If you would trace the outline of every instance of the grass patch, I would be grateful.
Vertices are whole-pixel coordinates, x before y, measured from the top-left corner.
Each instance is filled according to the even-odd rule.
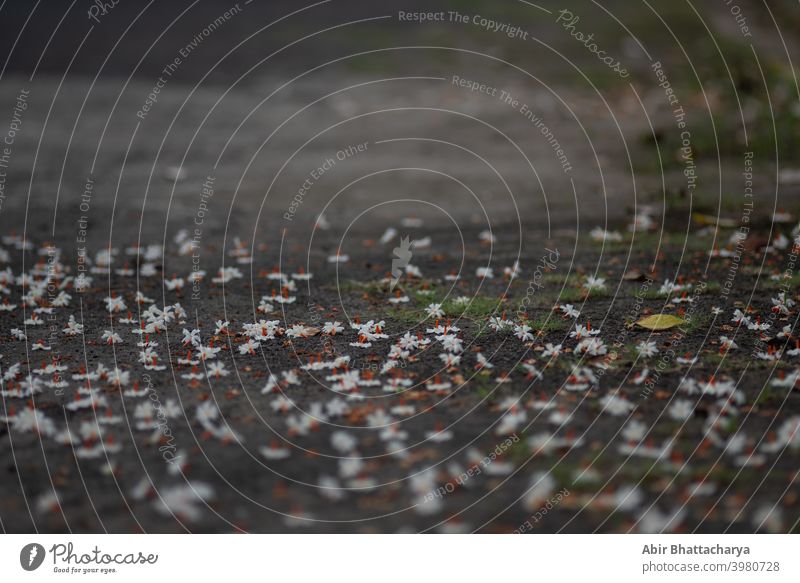
[[[497,399],[499,391],[498,385],[491,380],[490,375],[486,374],[486,375],[479,374],[468,380],[465,386],[469,389],[467,393],[478,397],[482,400],[486,399],[490,403],[494,402]]]
[[[530,321],[528,325],[535,331],[540,331],[544,333],[553,332],[566,329],[572,323],[555,314],[552,314],[548,316],[542,316]]]
[[[586,299],[594,299],[610,297],[611,293],[608,289],[604,289],[592,288],[591,290],[587,290],[584,288],[578,288],[566,287],[558,296],[556,301],[563,303],[573,303],[580,302]]]
[[[788,278],[784,278],[782,274],[780,279],[776,281],[768,278],[762,278],[763,283],[761,287],[766,290],[783,290],[787,285],[789,289],[798,289],[800,286],[800,272]]]
[[[377,281],[364,282],[355,280],[341,280],[336,283],[326,284],[324,288],[335,291],[338,290],[343,293],[370,293],[368,294],[384,293],[388,288],[383,284]]]
[[[483,296],[475,296],[465,303],[457,302],[451,299],[445,300],[442,304],[442,308],[447,317],[455,317],[473,319],[484,319],[494,315],[500,315],[503,310],[503,300],[499,298],[491,298]]]
[[[766,385],[760,393],[755,401],[755,405],[762,405],[766,404],[777,396],[769,385]]]
[[[406,325],[413,325],[418,323],[425,318],[425,314],[422,310],[411,308],[402,309],[402,308],[393,307],[387,310],[386,313],[392,319]]]
[[[707,312],[703,314],[695,314],[688,318],[684,318],[685,322],[677,328],[683,333],[686,334],[700,330],[706,330],[713,320],[713,316]]]
[[[526,442],[526,437],[524,433],[519,435],[520,440],[514,443],[505,451],[504,455],[506,459],[512,462],[515,466],[519,466],[529,460],[532,454],[531,448]]]

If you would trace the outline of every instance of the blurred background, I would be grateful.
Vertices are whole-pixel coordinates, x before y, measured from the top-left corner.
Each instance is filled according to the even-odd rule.
[[[659,61],[686,115],[698,177],[692,208],[709,213],[739,203],[743,151],[755,151],[757,192],[769,202],[775,198],[778,153],[784,170],[791,170],[798,156],[796,86],[792,68],[800,16],[793,1],[738,2],[737,11],[719,3],[571,2],[568,10],[580,20],[569,30],[560,3],[511,1],[373,2],[332,1],[306,5],[284,1],[228,3],[216,0],[156,2],[124,1],[103,9],[88,1],[64,2],[5,1],[0,22],[4,116],[10,121],[16,96],[27,89],[31,106],[13,145],[0,221],[4,229],[14,228],[27,208],[31,229],[74,224],[89,175],[95,183],[90,228],[108,227],[113,209],[117,233],[143,224],[158,234],[191,223],[206,176],[215,175],[214,206],[205,226],[249,232],[282,216],[311,170],[346,146],[369,142],[368,150],[347,160],[314,184],[293,222],[314,221],[319,211],[346,224],[369,205],[399,198],[422,199],[443,207],[445,214],[424,203],[414,211],[446,223],[448,212],[460,220],[515,222],[519,212],[531,228],[615,223],[638,204],[688,205],[680,133],[652,64]],[[453,84],[454,76],[506,92],[535,114],[539,127],[500,99]],[[438,12],[468,14],[469,22],[402,22],[397,13]],[[570,33],[588,34],[630,74],[623,79]],[[527,39],[513,38],[472,22],[474,16],[527,30]],[[566,174],[552,142],[561,147],[572,169]],[[398,211],[389,204],[373,211],[386,220]],[[160,91],[144,117],[138,116],[155,87]],[[796,193],[789,180],[780,194],[793,201]],[[424,167],[435,171],[387,169]],[[163,73],[180,56],[180,64]]]

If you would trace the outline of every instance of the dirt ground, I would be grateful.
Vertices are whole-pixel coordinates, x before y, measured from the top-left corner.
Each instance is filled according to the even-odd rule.
[[[302,11],[293,3],[201,2],[151,8],[125,1],[93,23],[81,9],[34,10],[21,1],[0,8],[0,29],[8,58],[0,76],[2,195],[0,199],[0,290],[9,308],[0,311],[3,399],[0,428],[0,527],[7,532],[714,532],[797,531],[800,406],[796,324],[798,214],[797,87],[792,66],[800,14],[788,3],[778,2],[771,13],[755,2],[742,2],[752,35],[746,37],[727,7],[686,8],[571,2],[575,31],[595,34],[595,43],[628,67],[629,77],[617,75],[557,20],[562,5],[476,2],[328,3]],[[245,324],[276,320],[277,332],[247,352]],[[440,11],[448,22],[405,23],[398,14]],[[181,305],[160,331],[140,332],[162,316],[148,308]],[[524,40],[484,28],[483,21],[519,25]],[[636,324],[654,314],[678,319],[662,331]],[[431,340],[398,358],[392,345]],[[359,325],[382,322],[372,343]],[[71,316],[83,326],[83,334],[67,335]],[[322,326],[335,320],[345,329],[329,336]],[[126,307],[109,312],[107,299],[122,298]],[[450,21],[450,10],[469,17],[467,24]],[[118,332],[120,343],[107,343],[104,331]],[[218,352],[202,361],[199,347]],[[183,335],[198,328],[197,345]],[[346,357],[334,367],[307,370]],[[293,325],[310,329],[292,338]]]

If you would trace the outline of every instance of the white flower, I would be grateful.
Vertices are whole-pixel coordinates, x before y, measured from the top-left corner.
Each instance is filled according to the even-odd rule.
[[[338,417],[347,414],[350,410],[350,406],[342,399],[337,397],[326,403],[325,408],[328,415],[332,417]]]
[[[221,351],[221,347],[205,346],[200,346],[197,351],[198,353],[198,358],[202,361],[204,361],[216,358],[216,355]]]
[[[422,278],[422,274],[420,269],[416,265],[408,264],[405,268],[406,275],[411,277]]]
[[[790,240],[782,233],[773,240],[773,247],[780,250],[784,250],[789,246]]]
[[[442,309],[442,303],[431,303],[424,309],[429,317],[435,318],[444,317],[444,312]]]
[[[294,402],[288,398],[284,395],[279,395],[274,399],[270,402],[270,406],[274,412],[286,413],[294,406]],[[276,377],[273,376],[270,378],[274,379]],[[272,392],[270,388],[270,390],[266,393]]]
[[[183,339],[182,343],[185,347],[190,345],[198,348],[202,344],[200,336],[200,329],[192,329],[191,331],[184,328],[182,331],[183,333]]]
[[[652,505],[647,507],[639,519],[637,529],[640,533],[651,534],[655,533],[662,534],[676,531],[681,525],[686,514],[686,510],[685,506],[671,512],[664,513]],[[659,459],[664,454],[656,450],[651,456]],[[637,452],[641,455],[642,449]]]
[[[508,328],[513,326],[513,322],[502,317],[492,316],[489,320],[489,326],[493,331],[498,332],[502,331]]]
[[[770,533],[780,534],[786,532],[786,529],[783,515],[783,511],[774,504],[770,503],[766,503],[754,511],[752,518],[752,523],[756,530],[761,530]]]
[[[218,378],[227,376],[231,373],[225,368],[225,364],[221,362],[213,362],[208,365],[207,370],[207,377],[214,377]]]
[[[274,311],[274,307],[269,301],[268,296],[263,296],[257,308],[257,311],[263,313],[270,313]]]
[[[589,356],[598,356],[607,354],[607,349],[602,340],[598,338],[587,338],[583,340],[576,346],[575,351],[578,354],[586,354]]]
[[[83,272],[75,278],[73,285],[77,291],[82,291],[87,289],[91,286],[93,279],[91,276],[86,276]]]
[[[7,381],[11,380],[15,380],[21,372],[21,363],[15,363],[7,368],[3,373],[3,380]]]
[[[256,341],[252,339],[248,339],[247,341],[239,346],[239,351],[241,355],[247,354],[251,354],[251,355],[255,354],[255,350],[261,346],[260,342]]]
[[[278,295],[272,298],[272,301],[276,302],[280,304],[293,304],[296,300],[296,296],[292,296],[288,295],[287,287],[284,287],[282,295]]]
[[[761,323],[760,318],[755,322],[750,322],[746,324],[749,330],[765,331],[771,328],[771,324],[767,323]]]
[[[627,414],[635,408],[635,405],[628,400],[622,397],[611,394],[606,396],[600,401],[604,406],[604,411],[613,415],[622,415]]]
[[[165,279],[164,284],[168,291],[172,291],[177,290],[181,290],[185,284],[185,280],[179,277],[175,277],[169,280]]]
[[[552,343],[548,343],[545,345],[545,349],[542,354],[543,356],[548,357],[557,358],[561,354],[562,348],[562,344],[553,345]]]
[[[39,326],[44,325],[44,320],[38,317],[37,313],[34,312],[31,318],[26,319],[23,323],[27,326]]]
[[[624,428],[621,433],[622,437],[627,441],[632,442],[640,442],[648,432],[648,426],[643,422],[633,419]]]
[[[442,353],[438,356],[441,359],[445,366],[450,367],[455,367],[459,365],[461,357],[457,355],[449,353]]]
[[[497,239],[490,230],[483,230],[479,235],[479,241],[487,243],[496,243]]]
[[[388,356],[389,359],[394,360],[407,360],[411,354],[408,350],[404,350],[401,346],[397,345],[393,345],[390,349]]]
[[[495,366],[487,359],[484,356],[481,352],[476,353],[477,362],[476,369],[491,369]]]
[[[592,370],[587,367],[574,367],[564,386],[564,388],[570,391],[575,391],[582,392],[587,390],[598,381]]]
[[[397,341],[397,345],[401,348],[407,350],[413,350],[419,347],[419,338],[410,334],[411,333],[407,332]]]
[[[529,488],[527,489],[523,498],[522,503],[525,509],[531,512],[537,511],[549,500],[557,485],[556,480],[548,473],[538,472],[532,476]]]
[[[268,394],[274,392],[278,392],[275,390],[280,387],[278,378],[274,374],[270,374],[267,381],[266,385],[262,388],[261,393],[264,394]]]
[[[588,276],[583,286],[588,290],[598,289],[599,290],[605,289],[605,278],[597,278],[593,276]]]
[[[476,269],[476,276],[480,278],[489,279],[493,279],[494,277],[493,269],[490,267],[481,267]]]
[[[736,324],[740,324],[749,325],[751,322],[750,318],[745,315],[741,310],[737,308],[734,313],[734,316],[731,321]]]
[[[640,356],[645,357],[645,358],[655,356],[659,351],[655,342],[642,341],[636,345],[636,350]]]
[[[116,313],[126,309],[127,307],[122,297],[106,297],[105,300],[107,311],[111,313],[113,312]]]
[[[220,267],[218,271],[218,276],[212,279],[212,283],[227,283],[232,280],[242,278],[243,276],[242,272],[238,268],[234,267]]]
[[[594,240],[600,242],[606,241],[611,242],[618,242],[622,241],[622,234],[618,232],[614,231],[608,231],[598,226],[593,229],[590,233],[590,237]]]
[[[125,386],[129,384],[130,380],[130,372],[121,370],[115,367],[110,373],[108,377],[108,382],[115,386]]]
[[[70,315],[69,320],[66,328],[62,330],[65,335],[72,336],[83,334],[84,325],[77,322],[74,315]]]
[[[37,409],[26,407],[19,412],[14,416],[8,419],[15,430],[23,432],[34,432],[43,435],[51,435],[55,433],[55,422]]]
[[[669,301],[674,304],[686,303],[690,303],[690,304],[695,302],[695,298],[686,294],[688,293],[684,291],[680,297],[676,296]]]
[[[536,367],[531,359],[531,361],[525,362],[521,364],[522,368],[527,372],[527,378],[534,378],[540,380],[543,378],[542,374]]]
[[[43,514],[49,512],[54,512],[52,513],[60,512],[60,497],[56,492],[50,491],[39,496],[36,502],[36,509],[38,513]]]
[[[532,341],[534,337],[531,333],[531,327],[527,325],[517,325],[514,330],[515,336],[521,340],[521,341],[526,342]]]
[[[276,444],[272,444],[270,447],[266,447],[266,446],[259,448],[260,453],[268,460],[279,460],[286,459],[290,456],[291,452],[288,448],[282,447]]]
[[[441,381],[437,375],[433,380],[426,383],[426,389],[433,392],[438,391],[451,389],[452,383],[445,381]],[[452,355],[446,355],[450,357],[460,359],[460,357],[455,357]],[[445,356],[445,355],[440,355],[440,357]]]
[[[306,338],[312,335],[317,332],[313,328],[300,324],[295,324],[286,330],[286,336],[290,338]]]
[[[513,266],[504,268],[504,273],[511,281],[517,277],[521,274],[520,266],[518,260],[514,262]]]
[[[797,369],[785,376],[779,376],[771,380],[771,385],[784,388],[792,388],[796,386],[800,380],[800,369]]]
[[[592,329],[590,323],[585,327],[576,323],[575,329],[570,332],[569,336],[578,340],[580,340],[586,337],[595,336],[600,333],[600,329]]]
[[[398,233],[397,229],[393,227],[388,227],[380,239],[380,243],[384,245],[388,243],[396,237]]]
[[[453,431],[430,431],[425,433],[426,440],[428,440],[435,443],[448,441],[452,439],[453,435]]]
[[[340,430],[332,433],[330,441],[334,449],[341,454],[348,454],[353,452],[358,444],[358,440],[349,433]]]
[[[669,409],[669,416],[678,421],[683,421],[691,417],[694,411],[694,404],[688,400],[683,399],[681,400],[676,400]]]
[[[327,258],[328,263],[345,263],[349,261],[349,255],[345,254],[341,254],[337,253],[336,255],[332,255]]]
[[[633,223],[628,226],[628,230],[632,232],[640,231],[644,231],[651,230],[654,226],[654,222],[651,216],[644,213],[640,213],[635,216]]]
[[[768,453],[773,453],[788,448],[792,450],[800,449],[800,416],[795,416],[786,420],[777,431],[776,441],[761,446],[762,450]]]
[[[194,284],[201,282],[206,275],[206,271],[197,269],[199,270],[192,271],[189,275],[188,273],[187,277],[188,281]]]
[[[452,353],[459,353],[463,351],[463,341],[459,338],[455,336],[451,335],[444,335],[436,337],[441,342],[444,349]]]
[[[124,342],[123,341],[120,335],[110,330],[107,330],[103,332],[102,338],[107,344],[111,345],[116,344]]]
[[[575,319],[576,319],[580,316],[580,312],[571,304],[560,305],[558,309],[562,312],[565,317],[569,317]]]
[[[670,280],[665,280],[664,283],[659,290],[659,295],[667,295],[673,292],[678,292],[688,290],[693,286],[690,284],[680,284],[673,282],[668,281]]]
[[[56,298],[51,301],[51,306],[56,307],[64,307],[68,305],[71,299],[71,295],[65,292],[66,291],[61,291]]]
[[[769,350],[768,352],[760,351],[755,354],[756,357],[762,360],[769,361],[776,361],[780,359],[783,353],[779,350]]]
[[[201,516],[200,507],[215,497],[214,492],[211,486],[200,482],[189,482],[185,484],[159,489],[159,496],[153,501],[157,511],[166,515],[176,515],[185,520],[198,520]]]
[[[322,332],[327,335],[334,335],[343,331],[344,329],[341,323],[337,321],[331,322],[326,322],[323,327]]]

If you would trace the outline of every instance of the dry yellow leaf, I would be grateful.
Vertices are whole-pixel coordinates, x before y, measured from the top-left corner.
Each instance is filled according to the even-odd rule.
[[[651,330],[666,330],[680,325],[685,323],[685,321],[675,316],[666,314],[657,314],[645,318],[637,322],[638,326]]]
[[[699,225],[715,225],[722,228],[734,228],[739,224],[733,219],[725,218],[717,216],[703,214],[695,212],[691,214],[693,218]]]

